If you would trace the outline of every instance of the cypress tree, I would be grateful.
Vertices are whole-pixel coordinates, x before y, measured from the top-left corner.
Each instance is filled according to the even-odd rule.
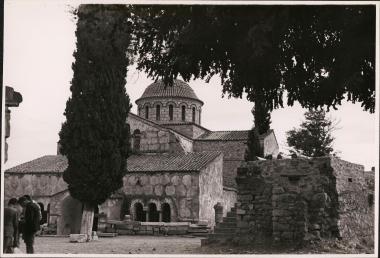
[[[66,119],[62,126],[60,133],[61,152],[68,158],[68,168],[64,171],[63,178],[68,184],[68,188],[71,196],[81,201],[84,205],[82,218],[81,233],[87,234],[87,240],[91,239],[94,206],[104,202],[114,192],[122,187],[122,179],[124,175],[129,148],[129,127],[126,122],[127,116],[131,106],[130,101],[125,89],[127,68],[129,61],[126,55],[130,39],[130,30],[127,7],[119,5],[81,5],[75,12],[77,20],[75,61],[72,66],[73,72],[73,77],[70,88],[72,95],[67,101],[65,113]]]
[[[260,143],[259,132],[257,127],[255,126],[249,131],[247,144],[247,148],[245,154],[245,161],[252,161],[257,160],[257,157],[263,157],[263,150]]]

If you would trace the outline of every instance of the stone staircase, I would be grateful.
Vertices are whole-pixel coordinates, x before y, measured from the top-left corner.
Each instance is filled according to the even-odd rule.
[[[188,233],[193,236],[202,237],[206,237],[210,234],[211,230],[211,228],[206,224],[207,225],[197,224],[191,224],[188,230]]]
[[[202,243],[200,244],[204,245],[212,243],[224,243],[228,241],[230,241],[234,238],[237,227],[237,220],[236,207],[233,207],[228,213],[227,211],[227,216],[223,217],[223,221],[221,223],[217,223],[215,227],[214,228],[214,232],[209,234],[207,238],[206,239],[202,239]]]

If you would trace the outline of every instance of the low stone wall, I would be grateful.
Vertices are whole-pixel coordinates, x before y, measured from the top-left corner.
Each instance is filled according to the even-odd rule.
[[[296,243],[304,240],[334,237],[349,239],[355,238],[359,240],[373,241],[373,210],[367,201],[368,187],[362,166],[354,164],[334,158],[324,157],[309,159],[292,159],[257,161],[245,163],[238,169],[237,182],[238,187],[237,218],[237,237],[243,241],[254,242],[270,241],[276,243]]]
[[[108,233],[117,233],[120,235],[183,235],[188,234],[190,227],[190,223],[186,222],[167,222],[169,223],[161,222],[149,222],[127,221],[106,221],[105,232]]]

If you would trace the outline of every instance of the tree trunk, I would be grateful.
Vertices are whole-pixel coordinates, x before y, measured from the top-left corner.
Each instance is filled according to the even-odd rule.
[[[94,207],[88,203],[84,203],[83,211],[82,216],[81,226],[80,233],[82,234],[86,234],[87,241],[91,241],[92,239],[92,232],[94,216]]]

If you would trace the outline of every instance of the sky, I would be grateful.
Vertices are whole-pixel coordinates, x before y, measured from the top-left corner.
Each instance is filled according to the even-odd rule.
[[[8,155],[8,160],[4,167],[6,169],[42,156],[56,154],[58,137],[58,133],[65,118],[63,114],[66,102],[70,95],[70,82],[73,75],[71,65],[74,61],[73,54],[75,47],[75,21],[70,13],[71,8],[66,1],[39,1],[14,0],[5,2],[4,7],[4,85],[10,86],[23,95],[23,101],[18,108],[11,108],[11,134],[7,141],[9,146]],[[379,131],[376,127],[376,115],[362,110],[360,103],[354,104],[346,102],[336,111],[328,112],[329,116],[339,121],[338,129],[332,133],[335,138],[334,148],[342,159],[364,165],[367,171],[376,164],[378,153],[375,134]],[[212,130],[249,130],[253,124],[253,118],[251,111],[253,104],[244,99],[234,99],[222,98],[222,88],[218,77],[214,76],[209,84],[199,80],[188,82],[197,95],[205,103],[202,109],[202,126]],[[272,122],[271,127],[274,131],[281,151],[286,152],[286,132],[301,124],[305,110],[297,104],[292,107],[285,107],[272,112]],[[136,113],[136,106],[134,101],[141,96],[146,87],[153,82],[143,72],[139,72],[132,66],[128,70],[126,89],[133,103],[132,112]]]

